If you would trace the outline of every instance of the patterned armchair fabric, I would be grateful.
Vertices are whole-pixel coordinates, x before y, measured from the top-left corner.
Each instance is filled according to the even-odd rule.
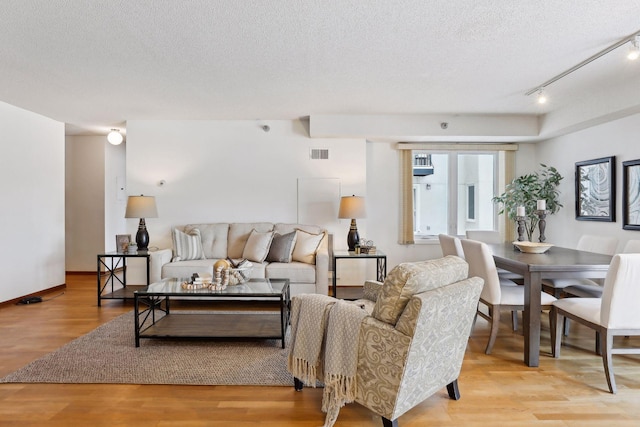
[[[413,295],[467,278],[468,272],[468,264],[462,259],[455,256],[448,256],[443,258],[427,261],[402,263],[392,269],[386,278],[375,305],[372,316],[381,321],[395,325],[402,313],[409,300]]]
[[[356,401],[386,419],[389,425],[398,425],[396,419],[443,387],[453,386],[457,389],[457,383],[470,331],[484,281],[477,277],[460,280],[451,279],[458,274],[452,271],[463,267],[466,276],[466,263],[458,258],[448,257],[437,261],[438,268],[429,267],[429,290],[414,295],[409,298],[395,325],[379,320],[372,316],[366,317],[361,324],[356,378],[357,386]],[[369,282],[368,286],[373,287],[376,283]]]

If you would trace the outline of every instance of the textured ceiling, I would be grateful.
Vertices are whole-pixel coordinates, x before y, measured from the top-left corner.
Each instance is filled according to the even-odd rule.
[[[544,110],[523,93],[617,41],[640,30],[640,1],[620,0],[394,0],[102,0],[3,0],[0,21],[0,100],[68,124],[69,133],[100,133],[134,119],[288,119],[316,114],[543,113],[589,95],[589,87],[603,87],[621,79],[639,79],[640,65],[623,61],[625,46],[548,87],[553,101]]]

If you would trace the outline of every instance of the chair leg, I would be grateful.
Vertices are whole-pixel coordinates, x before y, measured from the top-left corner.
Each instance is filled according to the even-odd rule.
[[[601,356],[603,355],[602,348],[601,336],[599,331],[596,331],[595,334],[595,350],[596,354]]]
[[[390,420],[384,417],[382,417],[382,421],[383,427],[398,427],[398,420],[396,419],[394,420]]]
[[[617,391],[613,369],[612,358],[613,336],[606,328],[603,332],[604,334],[604,344],[605,348],[601,349],[602,353],[603,362],[606,378],[609,390],[612,394],[616,394]]]
[[[549,315],[550,317],[550,324],[552,355],[555,358],[559,358],[560,354],[562,335],[562,331],[565,317],[559,314],[556,308],[552,307]]]
[[[304,386],[303,382],[297,378],[294,377],[294,387],[295,391],[302,391]]]
[[[517,331],[518,325],[518,313],[515,309],[511,312],[512,316],[512,329],[514,332]]]
[[[569,336],[570,326],[570,319],[565,317],[564,320],[564,328],[563,332],[564,336]]]
[[[460,398],[460,394],[458,386],[458,382],[457,379],[447,385],[447,389],[450,399],[455,400],[459,400]]]
[[[485,350],[485,354],[491,354],[492,349],[494,345],[497,335],[499,327],[500,317],[500,310],[493,307],[490,309],[491,317],[491,328],[489,340],[487,346]]]

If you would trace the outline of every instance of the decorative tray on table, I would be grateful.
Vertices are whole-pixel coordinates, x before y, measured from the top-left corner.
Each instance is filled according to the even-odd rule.
[[[553,244],[524,241],[513,241],[513,245],[517,247],[521,252],[526,253],[541,254],[546,252],[550,248],[554,246]]]

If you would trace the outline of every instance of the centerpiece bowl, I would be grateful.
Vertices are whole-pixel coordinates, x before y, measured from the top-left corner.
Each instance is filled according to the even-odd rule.
[[[554,246],[553,244],[524,241],[514,241],[513,245],[517,247],[521,252],[526,253],[540,254],[544,253]]]

